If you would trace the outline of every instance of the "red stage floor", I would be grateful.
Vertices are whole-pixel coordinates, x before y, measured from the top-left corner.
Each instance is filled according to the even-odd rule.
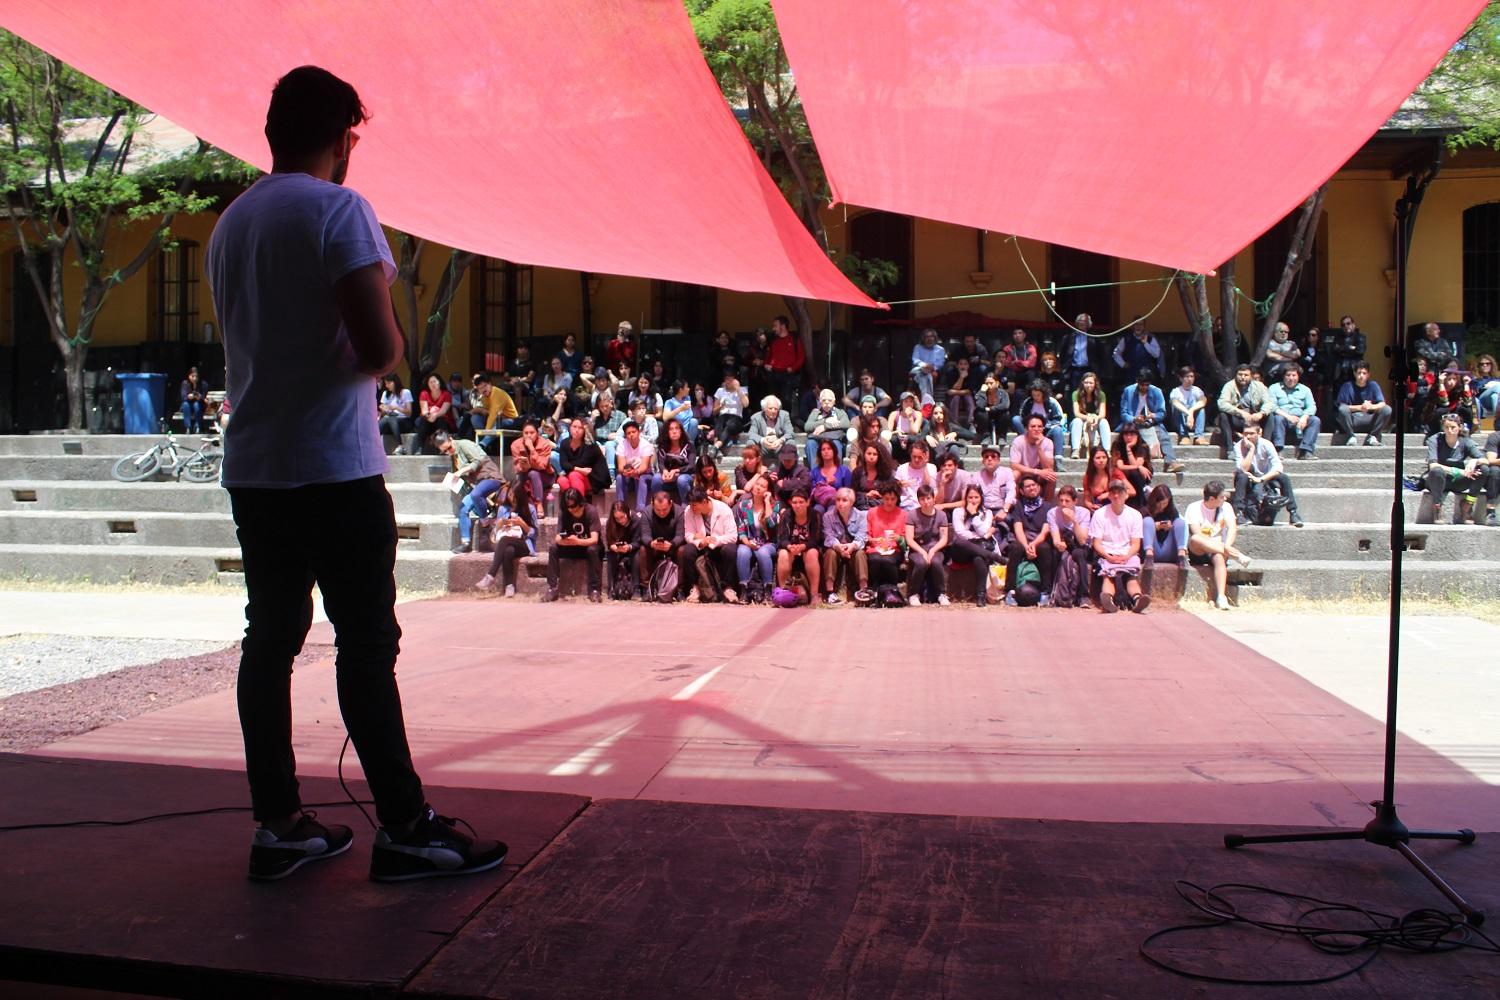
[[[1080,820],[1339,825],[1362,824],[1380,790],[1381,724],[1184,612],[1105,616],[1083,611],[942,609],[785,611],[728,607],[556,604],[450,598],[401,606],[404,650],[399,671],[415,754],[426,781],[443,785],[711,803]],[[42,753],[237,769],[243,766],[232,690],[49,745]],[[1413,825],[1500,830],[1500,793],[1425,746],[1401,740],[1399,805]],[[299,673],[295,687],[297,757],[307,775],[332,775],[343,738],[329,660]],[[311,640],[331,642],[326,625]]]

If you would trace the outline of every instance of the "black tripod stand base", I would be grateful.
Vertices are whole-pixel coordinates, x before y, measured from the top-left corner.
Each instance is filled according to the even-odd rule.
[[[1470,905],[1409,847],[1410,840],[1428,840],[1451,841],[1467,845],[1474,844],[1476,837],[1474,831],[1466,828],[1450,831],[1424,830],[1408,830],[1396,816],[1394,810],[1378,805],[1377,815],[1363,828],[1288,834],[1252,835],[1226,834],[1223,841],[1227,849],[1260,844],[1305,843],[1341,841],[1363,841],[1396,850],[1456,907],[1470,926],[1483,925],[1485,914]]]

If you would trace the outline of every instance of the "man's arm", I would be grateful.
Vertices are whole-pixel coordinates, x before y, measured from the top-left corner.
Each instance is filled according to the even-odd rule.
[[[335,302],[355,355],[357,368],[361,374],[377,376],[392,370],[405,354],[406,344],[393,310],[382,263],[376,262],[350,272],[334,283]]]

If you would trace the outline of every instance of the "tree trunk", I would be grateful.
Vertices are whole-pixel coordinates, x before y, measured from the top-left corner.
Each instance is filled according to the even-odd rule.
[[[1280,320],[1293,280],[1304,265],[1314,243],[1328,186],[1325,181],[1305,202],[1297,223],[1278,284],[1273,294],[1251,358],[1251,363],[1257,365],[1263,363],[1269,342]]]
[[[433,293],[432,304],[420,339],[419,362],[422,381],[437,368],[449,341],[449,320],[452,300],[469,266],[477,257],[471,253],[455,250],[450,253],[449,261]]]
[[[810,313],[805,299],[800,297],[784,296],[783,298],[790,311],[804,350],[804,371],[815,385],[821,384],[815,359]]]
[[[72,432],[84,432],[87,428],[84,411],[83,372],[88,349],[87,341],[72,346],[63,354],[68,400],[68,430]]]
[[[1235,259],[1231,258],[1219,268],[1220,309],[1221,325],[1217,355],[1221,370],[1216,376],[1222,382],[1231,377],[1238,363],[1235,297],[1237,269]]]

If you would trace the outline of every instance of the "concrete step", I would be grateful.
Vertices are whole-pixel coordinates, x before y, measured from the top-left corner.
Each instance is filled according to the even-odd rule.
[[[1388,563],[1390,558],[1389,525],[1384,523],[1322,523],[1310,521],[1301,530],[1282,523],[1273,527],[1249,526],[1241,529],[1237,545],[1253,559],[1252,565],[1261,560],[1334,560],[1338,561]],[[1492,568],[1500,561],[1500,530],[1471,525],[1456,526],[1447,524],[1419,525],[1408,523],[1405,529],[1405,559],[1410,562],[1423,562],[1489,560]]]
[[[229,513],[229,494],[219,485],[167,481],[127,484],[113,482],[61,481],[10,481],[0,481],[0,509],[47,510],[88,510],[125,513],[174,511],[205,513]],[[391,483],[388,487],[394,502],[398,518],[405,516],[452,514],[456,508],[453,494],[431,483]]]
[[[234,523],[228,513],[140,512],[119,514],[93,511],[50,511],[0,510],[0,544],[106,545],[128,547],[236,548],[238,544]],[[445,515],[398,516],[399,549],[448,550],[456,543],[456,519]]]
[[[165,585],[214,583],[243,586],[241,557],[238,548],[89,545],[26,545],[0,544],[0,578],[58,581],[86,581],[94,583],[147,583]],[[397,583],[401,589],[438,592],[459,588],[450,580],[449,565],[453,558],[448,551],[411,549],[398,552],[396,568]]]
[[[1259,598],[1303,597],[1316,598],[1344,598],[1355,596],[1384,599],[1389,597],[1389,566],[1382,561],[1328,560],[1253,560],[1250,569],[1230,571],[1230,599],[1246,604]],[[1403,561],[1403,595],[1436,598],[1463,596],[1474,598],[1493,598],[1496,588],[1493,562],[1474,560],[1448,560],[1420,561],[1408,559]]]
[[[112,470],[118,459],[122,456],[89,454],[79,455],[0,455],[0,480],[41,482],[52,481],[68,481],[113,482]],[[449,461],[441,457],[391,457],[386,478],[388,483],[426,483],[439,482],[451,467]],[[159,472],[152,481],[168,481],[173,477]],[[183,457],[192,452],[188,448]]]
[[[118,457],[142,451],[165,435],[100,435],[34,434],[30,435],[0,435],[0,456],[49,456],[78,455]],[[179,444],[193,450],[201,444],[204,436],[198,435],[177,434],[176,439]]]

